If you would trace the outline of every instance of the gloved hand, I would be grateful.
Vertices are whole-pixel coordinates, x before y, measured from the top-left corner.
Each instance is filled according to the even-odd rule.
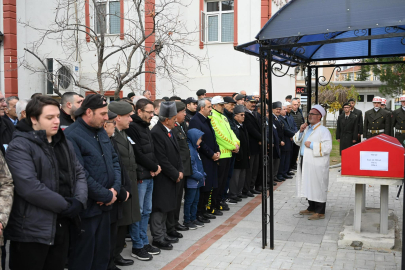
[[[83,206],[81,202],[74,198],[65,198],[66,200],[70,205],[67,209],[63,210],[60,214],[62,216],[70,218],[74,218],[79,215],[79,214],[83,208]]]

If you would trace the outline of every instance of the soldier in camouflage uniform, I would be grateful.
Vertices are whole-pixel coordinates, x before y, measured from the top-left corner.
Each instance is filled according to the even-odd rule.
[[[401,106],[402,107],[396,110],[392,113],[392,135],[396,137],[403,146],[405,146],[405,141],[404,143],[405,137],[405,94],[400,97]]]
[[[383,134],[390,135],[390,116],[388,111],[381,109],[381,105],[382,99],[381,97],[373,97],[373,103],[374,107],[366,112],[364,116],[364,138],[368,139],[378,135]]]
[[[3,232],[7,224],[12,207],[14,191],[14,187],[12,177],[4,158],[0,151],[0,246],[3,246]],[[0,259],[1,257],[1,248],[0,250]],[[1,270],[1,265],[0,269]]]

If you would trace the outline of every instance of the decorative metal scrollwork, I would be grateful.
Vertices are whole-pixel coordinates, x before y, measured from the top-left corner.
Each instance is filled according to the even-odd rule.
[[[355,30],[354,31],[354,35],[358,37],[362,36],[366,36],[368,32],[368,30],[366,29],[357,29]]]
[[[396,26],[387,26],[389,27],[385,27],[385,32],[388,33],[395,33],[397,32],[399,28]]]
[[[288,66],[287,71],[283,73],[283,71],[282,71],[284,66],[280,63],[273,63],[271,67],[272,74],[276,76],[277,77],[284,77],[288,72],[290,68],[290,66]],[[277,71],[283,74],[280,75],[276,74],[274,71]],[[276,66],[277,65],[279,66]]]
[[[404,36],[401,40],[401,44],[404,45],[405,45],[405,38]]]
[[[326,83],[326,77],[324,76],[319,76],[317,79],[317,83],[322,86],[325,86],[329,84],[332,78],[334,73],[336,72],[334,71],[340,72],[341,70],[341,68],[339,67],[335,67],[333,70],[329,80]]]
[[[337,32],[329,32],[324,34],[324,38],[325,40],[334,38],[337,34]]]
[[[294,51],[293,50],[293,54],[305,54],[305,48],[303,47],[296,47]]]

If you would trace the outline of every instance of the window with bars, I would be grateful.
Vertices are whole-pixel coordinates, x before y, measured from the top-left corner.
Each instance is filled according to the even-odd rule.
[[[226,1],[206,1],[205,11],[202,12],[202,25],[201,38],[203,42],[210,43],[215,43],[219,42],[226,43],[234,41],[234,1],[232,0]]]
[[[120,1],[111,1],[108,0],[104,1],[100,1],[96,3],[95,8],[95,29],[97,34],[120,34],[120,28],[121,24],[120,15]]]

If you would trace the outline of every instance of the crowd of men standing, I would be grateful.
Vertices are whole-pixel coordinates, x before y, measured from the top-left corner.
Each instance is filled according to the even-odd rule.
[[[9,248],[2,247],[2,267],[5,268],[5,255],[9,252],[9,268],[13,270],[26,269],[113,269],[134,264],[134,260],[121,257],[128,236],[132,242],[132,257],[144,261],[149,261],[163,250],[170,250],[183,236],[181,232],[198,229],[210,223],[211,219],[219,218],[234,204],[263,191],[259,167],[263,165],[261,113],[269,119],[269,111],[262,112],[258,95],[247,96],[245,91],[226,97],[216,96],[207,99],[205,90],[199,89],[196,98],[165,97],[152,102],[150,91],[144,91],[143,96],[131,95],[108,105],[104,96],[97,94],[84,97],[74,92],[64,93],[60,101],[36,93],[28,100],[21,100],[17,97],[4,98],[0,93],[0,177],[1,197],[0,228],[5,241],[10,243]],[[295,167],[292,137],[304,121],[297,98],[283,104],[272,103],[273,135],[278,137],[275,153],[281,161],[273,180],[280,181],[290,178]],[[182,200],[184,200],[183,216],[180,216]],[[148,240],[148,224],[153,238]]]

